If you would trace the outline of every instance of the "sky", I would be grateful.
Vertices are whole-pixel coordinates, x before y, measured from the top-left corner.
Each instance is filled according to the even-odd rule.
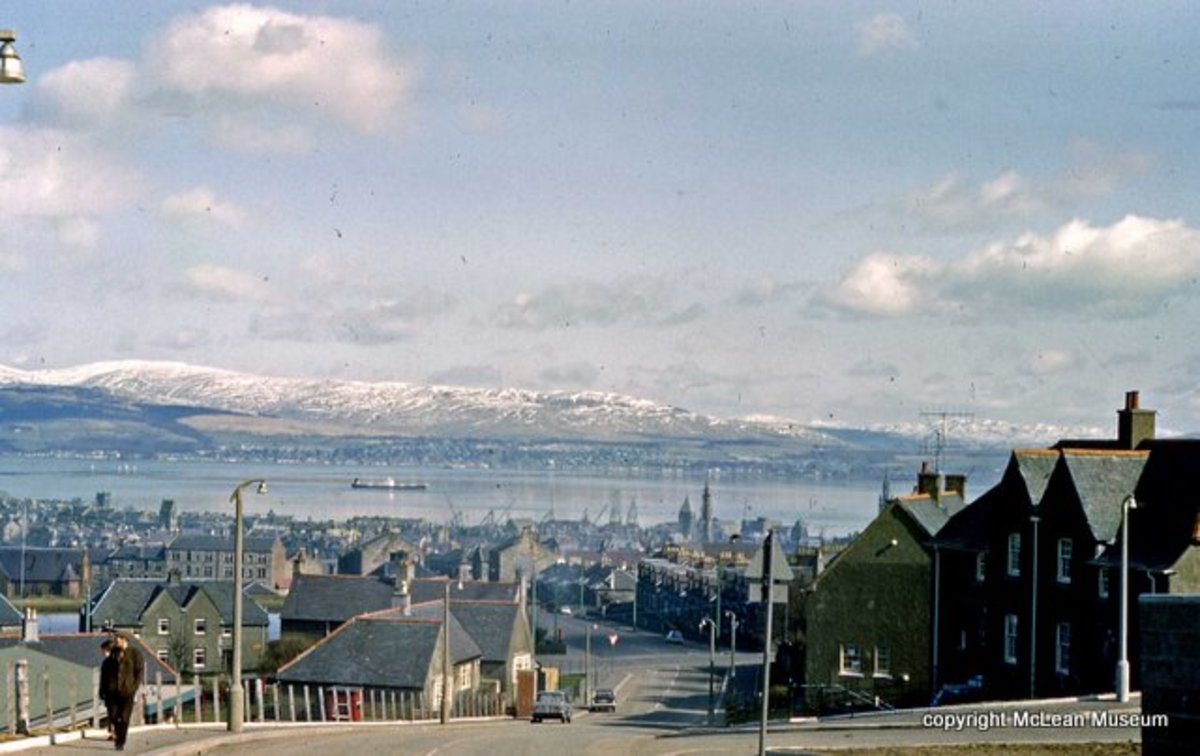
[[[852,425],[914,422],[931,408],[1020,423],[1110,425],[1126,391],[1137,389],[1164,429],[1200,432],[1200,149],[1200,17],[1189,2],[1112,3],[800,2],[420,2],[359,0],[230,4],[44,0],[0,5],[0,27],[15,29],[27,83],[0,87],[0,365],[31,370],[114,360],[169,360],[274,376],[617,392],[724,417],[767,417]]]

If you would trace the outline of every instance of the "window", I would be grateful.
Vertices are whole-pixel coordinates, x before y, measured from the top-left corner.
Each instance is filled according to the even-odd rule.
[[[207,631],[207,619],[202,617],[194,619],[194,634],[198,636],[206,635]]]
[[[862,659],[861,650],[857,644],[842,644],[840,655],[840,673],[844,675],[862,675]]]
[[[1056,672],[1064,675],[1069,674],[1070,668],[1070,623],[1059,623],[1056,627],[1056,643],[1055,666]]]
[[[170,625],[169,618],[159,618],[157,621],[157,635],[168,635],[170,632]]]
[[[1011,576],[1018,576],[1020,573],[1020,563],[1021,537],[1019,533],[1010,533],[1008,537],[1007,546],[1007,574]]]
[[[976,555],[975,564],[975,579],[977,583],[983,583],[985,579],[986,569],[986,553],[981,552]]]
[[[224,638],[228,638],[232,636],[232,626],[223,626],[221,630],[221,636]]]
[[[159,661],[169,664],[169,656],[170,654],[169,649],[159,649],[156,651],[156,655]]]
[[[1004,625],[1004,661],[1009,664],[1017,664],[1017,646],[1018,616],[1010,614],[1005,616]]]
[[[891,673],[891,651],[890,647],[880,646],[875,647],[874,666],[874,676],[879,677],[890,677]]]
[[[193,649],[193,669],[198,670],[203,670],[206,666],[206,659],[207,657],[206,650],[202,645]]]
[[[1109,571],[1105,568],[1101,567],[1098,571],[1098,597],[1104,599],[1109,597]]]
[[[1063,538],[1058,540],[1057,545],[1057,580],[1061,583],[1071,583],[1071,569],[1072,541],[1068,538]]]

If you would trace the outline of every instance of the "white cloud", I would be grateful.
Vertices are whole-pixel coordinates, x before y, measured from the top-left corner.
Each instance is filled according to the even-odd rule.
[[[248,272],[210,263],[190,267],[185,273],[186,284],[194,294],[219,301],[262,301],[266,296],[261,276]]]
[[[646,326],[670,326],[692,321],[704,315],[703,305],[676,306],[671,300],[670,288],[664,281],[653,279],[633,279],[607,283],[588,281],[576,281],[552,285],[537,292],[519,292],[510,303],[500,308],[496,315],[497,322],[501,327],[537,330],[588,325],[609,326],[620,324],[632,324]]]
[[[985,228],[1001,221],[1027,218],[1032,215],[1060,209],[1080,201],[1110,194],[1126,182],[1149,171],[1153,163],[1149,156],[1135,151],[1110,150],[1085,140],[1077,140],[1068,147],[1068,165],[1061,173],[1036,181],[1009,168],[993,178],[976,183],[956,171],[946,174],[931,185],[908,194],[901,204],[901,214],[927,227],[944,229]]]
[[[903,51],[914,50],[919,46],[915,35],[902,17],[893,13],[880,13],[856,23],[858,50],[861,55],[869,56],[889,51]]]
[[[241,225],[245,218],[245,213],[235,204],[219,200],[211,189],[204,187],[197,187],[168,197],[163,200],[162,209],[165,216],[171,219],[185,221],[203,220],[233,227]]]
[[[1024,372],[1034,376],[1044,376],[1068,372],[1078,368],[1078,360],[1075,355],[1067,351],[1051,349],[1046,349],[1030,355],[1023,366]]]
[[[96,247],[102,235],[101,226],[91,219],[80,217],[63,218],[57,225],[57,231],[58,239],[65,245],[84,250],[90,250]]]
[[[412,68],[388,56],[381,31],[371,24],[325,16],[304,16],[269,7],[238,4],[213,7],[175,20],[152,46],[150,58],[157,76],[170,89],[204,99],[207,105],[224,98],[234,105],[281,106],[332,118],[362,131],[378,131],[391,122],[404,104],[413,80]]]
[[[70,62],[48,72],[38,79],[35,106],[36,111],[51,122],[72,126],[85,127],[101,125],[117,120],[126,114],[132,97],[135,74],[134,64],[129,61],[102,57]]]
[[[311,151],[317,146],[317,139],[311,131],[296,124],[275,122],[261,125],[233,115],[227,115],[218,119],[212,130],[217,143],[242,151],[251,152],[272,153],[288,155],[300,155]]]
[[[904,211],[907,216],[916,218],[927,226],[951,228],[982,226],[1000,219],[1020,217],[1042,211],[1047,205],[1043,192],[1014,171],[1009,170],[989,181],[973,186],[962,176],[956,173],[947,174],[929,187],[912,193],[904,200]]]
[[[1162,220],[1131,215],[1108,227],[1099,227],[1080,220],[1071,221],[1048,237],[1028,233],[1008,242],[998,242],[970,252],[958,260],[942,261],[923,256],[872,254],[861,260],[822,301],[846,312],[886,316],[944,313],[949,310],[970,314],[1005,311],[1014,316],[1023,311],[1052,311],[1104,317],[1124,317],[1152,312],[1166,299],[1195,292],[1200,277],[1200,233],[1178,220]]]
[[[145,183],[140,173],[123,159],[77,133],[56,129],[9,129],[0,129],[0,204],[6,214],[59,218],[102,213],[123,207],[140,194]]]

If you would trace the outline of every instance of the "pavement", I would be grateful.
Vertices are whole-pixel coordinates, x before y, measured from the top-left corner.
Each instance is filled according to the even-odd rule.
[[[1128,704],[1118,704],[1108,695],[1033,701],[1011,701],[863,714],[841,717],[794,719],[788,722],[772,720],[768,728],[772,734],[816,732],[876,731],[899,730],[931,732],[956,727],[960,735],[983,734],[988,722],[997,731],[1011,730],[1012,724],[1007,719],[1014,710],[1051,714],[1099,709],[1139,711],[1140,695],[1135,693]],[[224,746],[248,745],[284,738],[308,738],[354,729],[406,726],[425,727],[436,726],[436,720],[410,723],[392,722],[328,723],[246,723],[241,733],[230,733],[222,723],[168,725],[147,725],[131,728],[125,752],[155,756],[193,756]],[[88,729],[0,742],[0,753],[17,752],[28,754],[100,753],[115,750],[104,730]],[[737,731],[756,729],[758,724],[748,724],[737,727],[688,727],[673,736],[727,735]],[[471,720],[455,720],[454,726],[469,726]],[[937,723],[927,721],[931,714],[940,717]],[[505,720],[501,718],[481,718],[479,722]],[[629,681],[627,677],[619,682],[619,688]]]

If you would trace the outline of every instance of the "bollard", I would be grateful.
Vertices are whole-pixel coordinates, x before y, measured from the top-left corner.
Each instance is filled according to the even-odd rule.
[[[312,713],[309,690],[307,683],[304,687],[305,720],[306,721],[312,721]]]
[[[288,697],[290,720],[293,723],[297,721],[296,712],[294,690],[293,686],[290,683],[287,688],[288,692]]]
[[[222,719],[221,714],[220,692],[219,681],[215,676],[213,680],[214,723],[220,723]]]
[[[97,667],[92,669],[92,696],[91,700],[92,704],[92,709],[91,724],[92,729],[98,729],[100,726],[100,710],[99,706],[100,702],[98,691],[99,689],[100,669]]]

